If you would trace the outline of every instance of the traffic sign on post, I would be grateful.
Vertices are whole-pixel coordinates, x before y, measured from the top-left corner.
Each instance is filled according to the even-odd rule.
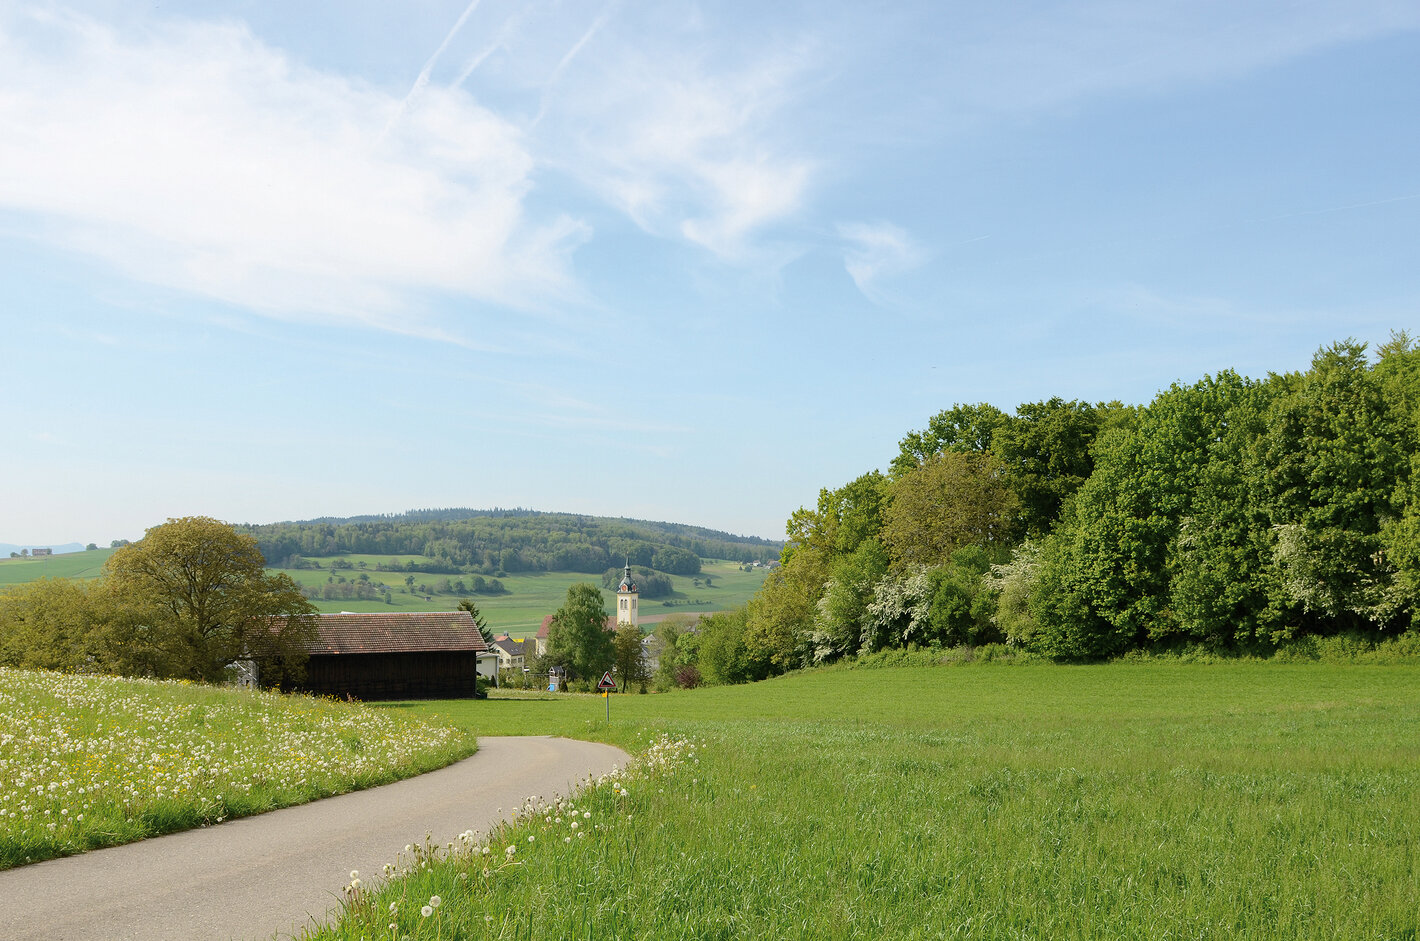
[[[610,693],[616,689],[616,684],[612,677],[611,671],[606,671],[598,684],[597,689],[607,701],[606,711],[606,718],[609,725]]]

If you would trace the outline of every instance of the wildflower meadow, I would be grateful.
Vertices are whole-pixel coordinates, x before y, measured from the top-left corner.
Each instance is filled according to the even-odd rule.
[[[0,668],[0,869],[212,823],[399,779],[447,764],[475,750],[473,730],[437,725],[394,712],[306,697],[212,688],[188,684],[74,675]]]

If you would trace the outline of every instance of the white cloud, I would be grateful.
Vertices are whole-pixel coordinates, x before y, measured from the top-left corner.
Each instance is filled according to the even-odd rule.
[[[922,262],[924,253],[905,230],[891,223],[879,222],[875,223],[847,223],[837,225],[838,234],[846,244],[844,251],[845,267],[860,291],[868,298],[876,301],[880,299],[877,287],[879,279],[908,271]]]
[[[0,210],[14,214],[35,236],[104,259],[130,276],[274,315],[351,322],[434,336],[445,331],[410,312],[407,298],[425,292],[517,305],[576,290],[565,272],[565,256],[587,233],[582,223],[564,217],[536,225],[523,212],[534,164],[521,130],[461,92],[425,87],[386,137],[380,137],[402,102],[379,89],[304,68],[234,24],[171,21],[127,34],[77,15],[30,12],[0,18]]]
[[[573,47],[578,57],[560,62],[544,94],[542,113],[554,118],[538,127],[539,148],[559,170],[577,179],[648,232],[663,237],[681,237],[733,262],[756,257],[756,241],[768,228],[793,216],[806,203],[818,164],[793,144],[791,126],[798,88],[814,68],[805,48],[753,46],[744,58],[745,36],[707,37],[697,28],[658,31],[604,15]]]

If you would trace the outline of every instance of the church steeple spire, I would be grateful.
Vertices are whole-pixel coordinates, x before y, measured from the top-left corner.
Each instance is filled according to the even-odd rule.
[[[624,576],[617,588],[617,608],[616,621],[618,625],[625,624],[638,625],[638,608],[639,592],[637,587],[632,579],[631,568],[628,554],[624,572]]]

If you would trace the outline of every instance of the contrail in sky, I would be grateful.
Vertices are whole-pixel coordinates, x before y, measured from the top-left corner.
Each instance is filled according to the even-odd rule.
[[[538,113],[531,123],[530,127],[535,127],[543,118],[547,109],[547,93],[558,81],[567,68],[580,51],[605,24],[611,14],[611,6],[608,5],[589,28],[564,56],[554,69],[544,86],[542,99]]]
[[[409,92],[400,103],[396,111],[381,133],[380,140],[382,141],[399,121],[406,111],[409,103],[429,82],[431,72],[438,59],[467,20],[480,4],[482,0],[472,0],[441,43],[425,64]]]

